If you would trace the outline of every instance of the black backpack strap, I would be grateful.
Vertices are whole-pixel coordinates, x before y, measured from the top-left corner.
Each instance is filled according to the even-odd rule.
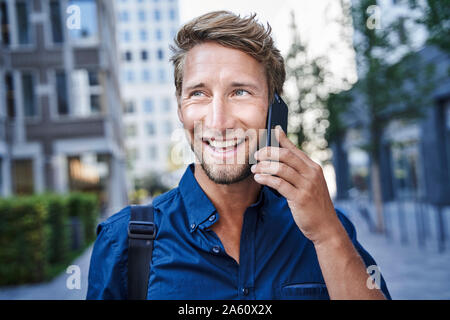
[[[153,243],[156,233],[156,227],[154,223],[154,210],[152,205],[141,206],[133,205],[131,208],[130,220],[128,226],[128,300],[145,300],[147,297],[148,282],[150,270],[150,263],[152,255]]]

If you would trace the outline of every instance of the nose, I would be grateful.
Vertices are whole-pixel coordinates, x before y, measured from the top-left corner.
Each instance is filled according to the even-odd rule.
[[[232,115],[232,111],[229,105],[224,97],[220,96],[215,96],[209,106],[207,114],[205,119],[204,124],[207,128],[224,131],[222,130],[230,129],[234,127],[234,119]]]

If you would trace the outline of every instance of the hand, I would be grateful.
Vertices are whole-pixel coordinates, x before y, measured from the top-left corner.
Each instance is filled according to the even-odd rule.
[[[259,162],[251,167],[252,171],[255,175],[254,178],[258,183],[269,186],[277,191],[286,198],[296,224],[306,237],[316,244],[317,244],[339,233],[342,226],[335,212],[328,190],[321,166],[314,162],[304,153],[295,146],[287,137],[279,125],[275,132],[281,147],[266,147],[261,149],[255,153],[255,157]]]

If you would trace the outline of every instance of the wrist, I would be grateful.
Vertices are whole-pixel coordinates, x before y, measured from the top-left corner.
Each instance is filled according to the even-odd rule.
[[[333,249],[337,249],[348,244],[349,239],[345,230],[339,221],[330,229],[323,233],[323,235],[312,241],[316,250]]]

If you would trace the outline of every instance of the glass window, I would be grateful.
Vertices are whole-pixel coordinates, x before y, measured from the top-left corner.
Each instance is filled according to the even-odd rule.
[[[155,21],[160,21],[161,19],[161,14],[159,9],[155,9],[154,12],[154,17]]]
[[[99,94],[91,94],[90,97],[90,113],[93,114],[97,114],[101,113],[101,98]]]
[[[126,30],[127,31],[123,31],[122,36],[124,42],[130,42],[131,40],[131,35],[130,31]]]
[[[57,110],[59,115],[68,115],[69,113],[68,96],[66,79],[66,75],[64,71],[57,71],[56,74],[56,81],[57,103]]]
[[[26,1],[16,1],[17,28],[18,38],[19,45],[20,44],[29,44],[30,42],[30,33],[29,12],[29,8]]]
[[[132,61],[132,52],[128,51],[126,51],[123,55],[123,59],[126,61]]]
[[[166,74],[164,69],[159,69],[158,72],[159,81],[163,83],[166,81]]]
[[[95,43],[98,38],[98,30],[97,5],[95,0],[69,0],[69,5],[74,5],[78,7],[80,15],[81,15],[79,20],[81,24],[79,28],[69,28],[69,34],[71,39],[76,43]]]
[[[33,76],[31,73],[25,72],[24,72],[21,77],[22,81],[22,96],[23,100],[24,112],[25,117],[33,117],[37,115],[36,102],[36,98],[34,92]]]
[[[142,72],[142,81],[145,82],[150,82],[151,80],[151,74],[150,70],[146,69],[145,68]]]
[[[73,71],[71,75],[72,79],[71,88],[73,92],[73,110],[70,114],[77,116],[89,116],[101,113],[102,109],[101,96],[102,91],[100,85],[99,72],[85,69],[78,69]]]
[[[144,112],[147,113],[152,113],[154,111],[154,107],[153,100],[150,98],[144,100]]]
[[[161,29],[158,29],[155,31],[156,35],[156,39],[158,40],[162,40],[162,38],[163,38]]]
[[[133,83],[134,81],[134,72],[132,70],[128,70],[124,72],[124,81],[128,83]]]
[[[29,195],[34,193],[34,184],[33,163],[33,159],[17,159],[13,161],[12,175],[13,191],[14,195]]]
[[[151,136],[155,135],[156,132],[154,123],[152,122],[148,122],[147,121],[146,126],[147,135]]]
[[[149,145],[149,159],[154,160],[156,160],[158,157],[158,151],[156,146],[155,145],[151,145],[150,147]]]
[[[137,128],[136,124],[128,124],[126,127],[126,133],[127,137],[135,137],[137,134]]]
[[[172,19],[172,21],[176,19],[176,11],[174,9],[170,9],[169,12],[169,17],[171,21]]]
[[[146,20],[146,12],[143,10],[139,10],[138,14],[138,18],[140,22],[145,22]]]
[[[147,61],[148,59],[148,52],[146,50],[142,50],[141,53],[141,58],[143,61]]]
[[[158,49],[157,54],[159,60],[163,60],[164,58],[164,54],[162,49]]]
[[[146,30],[142,29],[141,31],[140,29],[140,40],[143,41],[143,42],[148,40],[148,35]]]
[[[5,76],[5,88],[6,100],[7,114],[9,118],[14,118],[15,116],[15,107],[14,88],[14,84],[13,77],[11,73],[6,73]]]
[[[52,39],[54,43],[62,43],[63,41],[63,29],[61,15],[61,10],[60,1],[58,0],[53,0],[51,1],[50,2],[50,18],[52,34]]]
[[[128,22],[129,20],[129,15],[128,11],[124,10],[119,13],[119,21],[124,22]]]
[[[128,114],[131,114],[136,112],[135,103],[134,101],[129,101],[124,104],[124,112]]]
[[[9,23],[7,11],[7,6],[6,1],[0,1],[0,35],[2,43],[7,47],[10,43]]]

